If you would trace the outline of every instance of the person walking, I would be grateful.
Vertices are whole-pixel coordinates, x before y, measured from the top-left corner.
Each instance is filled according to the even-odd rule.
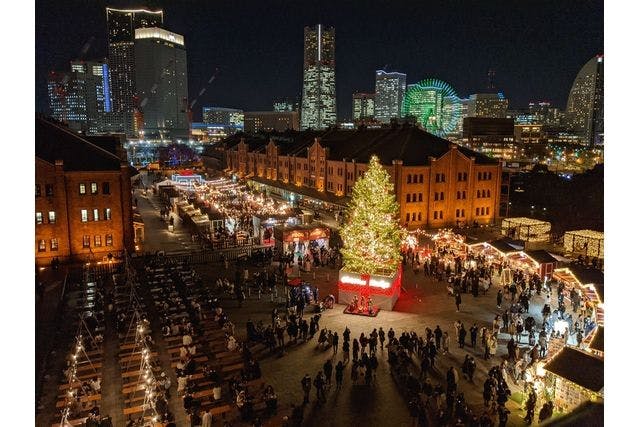
[[[343,343],[343,348],[342,346],[343,352],[343,363],[346,364],[347,364],[349,360],[350,350],[350,344],[348,340],[345,340]]]
[[[473,325],[469,330],[470,334],[471,345],[474,350],[476,347],[478,331],[478,328],[475,322]]]
[[[333,366],[330,358],[325,363],[323,367],[324,373],[324,375],[326,379],[326,383],[329,388],[331,385],[331,381],[333,370]]]
[[[357,339],[355,337],[353,340],[352,349],[353,357],[353,361],[356,362],[358,361],[359,349],[359,343]]]
[[[303,389],[304,397],[303,404],[305,404],[309,403],[309,394],[311,389],[312,381],[308,373],[307,372],[301,381],[302,389]]]
[[[314,380],[314,385],[316,389],[317,395],[317,399],[320,403],[320,401],[324,401],[326,400],[325,393],[325,382],[322,371],[318,371],[316,376]]]
[[[499,289],[496,299],[497,299],[497,308],[500,309],[501,309],[502,302],[503,298],[503,294],[502,289]]]
[[[339,361],[335,368],[335,374],[337,389],[341,389],[342,387],[343,376],[344,368],[342,361]]]
[[[456,292],[455,299],[456,308],[457,308],[456,312],[458,312],[460,311],[460,307],[462,303],[461,295],[460,292]]]
[[[338,333],[336,332],[335,331],[332,338],[333,352],[334,356],[337,354],[339,341]]]

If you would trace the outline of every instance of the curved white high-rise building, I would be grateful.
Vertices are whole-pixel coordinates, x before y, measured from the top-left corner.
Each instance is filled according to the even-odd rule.
[[[581,69],[574,81],[568,97],[566,113],[566,123],[569,128],[582,137],[585,144],[592,145],[602,144],[604,140],[604,59],[603,55],[597,55],[586,63]]]

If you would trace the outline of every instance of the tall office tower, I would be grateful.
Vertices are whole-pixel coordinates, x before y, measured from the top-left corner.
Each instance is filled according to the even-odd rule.
[[[585,144],[591,145],[602,144],[604,140],[604,90],[603,86],[604,78],[604,55],[598,55],[586,63],[575,78],[567,101],[566,118],[566,123],[571,130],[583,137]]]
[[[395,72],[388,73],[382,70],[376,70],[375,103],[375,119],[383,123],[389,123],[392,118],[398,118],[402,117],[402,105],[406,88],[406,74]]]
[[[151,27],[135,29],[135,82],[139,99],[139,108],[142,114],[143,128],[145,138],[175,139],[188,138],[189,130],[188,112],[187,69],[187,61],[185,45],[183,36],[160,28]]]
[[[51,116],[55,119],[68,125],[69,128],[76,131],[87,131],[87,125],[86,84],[84,74],[75,71],[69,72],[57,72],[51,71],[48,77],[48,87],[49,105],[51,112]]]
[[[203,107],[203,122],[206,124],[211,124],[229,126],[234,126],[241,125],[244,120],[244,115],[243,110],[230,108],[216,107]]]
[[[508,107],[508,99],[506,99],[502,93],[481,93],[470,95],[469,100],[469,107],[468,116],[471,117],[500,118],[505,118]]]
[[[375,94],[367,93],[354,93],[352,98],[353,102],[352,119],[355,121],[368,119],[372,119],[375,115]]]
[[[139,28],[156,27],[161,27],[163,23],[163,11],[150,11],[141,9],[129,10],[106,8],[108,35],[108,52],[110,68],[111,93],[113,113],[119,123],[119,131],[124,132],[129,136],[138,136],[134,124],[134,116],[136,88],[135,83],[135,54],[134,50],[135,30]]]
[[[324,27],[319,23],[316,27],[304,27],[304,57],[301,129],[321,129],[336,125],[337,120],[336,105],[335,76],[335,30],[331,27]]]
[[[85,100],[87,124],[87,134],[98,134],[117,130],[117,125],[112,122],[112,107],[109,77],[109,67],[106,60],[88,61],[83,61],[77,60],[71,62],[71,71],[84,79],[85,92],[84,96]]]

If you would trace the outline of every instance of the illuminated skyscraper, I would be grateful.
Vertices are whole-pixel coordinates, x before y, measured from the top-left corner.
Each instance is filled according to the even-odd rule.
[[[87,131],[86,84],[84,75],[76,71],[66,72],[57,72],[51,71],[48,77],[48,85],[49,105],[52,117],[57,120],[66,123],[69,128],[78,131]]]
[[[301,121],[301,129],[321,129],[336,125],[335,61],[335,28],[321,26],[319,23],[316,27],[304,27],[304,51],[303,84]]]
[[[604,90],[603,86],[604,78],[604,59],[602,55],[598,55],[586,63],[575,78],[567,101],[566,118],[566,124],[571,130],[582,137],[585,144],[591,145],[602,144],[604,140]]]
[[[87,133],[92,134],[103,133],[116,130],[117,126],[113,121],[111,96],[108,64],[105,60],[99,61],[71,61],[71,70],[83,78],[85,89],[85,99],[87,123]]]
[[[502,93],[481,93],[470,95],[469,99],[468,116],[471,117],[498,118],[505,118],[507,115],[508,103],[508,99],[506,99]]]
[[[395,72],[388,73],[382,70],[376,70],[375,103],[375,118],[382,123],[389,123],[392,118],[398,118],[402,117],[402,105],[406,88],[406,74]]]
[[[187,78],[187,60],[184,40],[184,36],[159,28],[140,28],[135,30],[135,81],[138,97],[140,101],[138,107],[142,113],[144,137],[153,139],[157,137],[170,139],[187,138],[189,129],[187,110],[188,105]]]
[[[135,61],[134,44],[135,30],[139,28],[156,27],[161,27],[163,23],[163,11],[150,11],[141,9],[133,10],[126,10],[106,8],[108,36],[108,51],[110,70],[111,91],[113,106],[113,111],[120,126],[120,130],[131,136],[137,136],[133,118],[134,114],[136,89],[135,84]]]
[[[352,119],[355,121],[368,119],[372,119],[375,114],[375,94],[363,93],[353,93],[353,115]]]

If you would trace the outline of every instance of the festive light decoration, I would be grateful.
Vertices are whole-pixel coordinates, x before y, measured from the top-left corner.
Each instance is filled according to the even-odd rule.
[[[576,231],[569,231],[565,233],[563,238],[565,250],[570,253],[583,253],[590,257],[604,258],[604,234],[605,233],[591,230],[580,230]]]
[[[550,238],[551,223],[534,219],[522,217],[518,217],[516,218],[504,218],[501,225],[501,231],[503,235],[529,242],[548,242]]]
[[[377,157],[372,156],[367,170],[361,178],[356,181],[353,191],[352,197],[347,209],[346,220],[340,231],[344,245],[341,251],[344,261],[343,270],[363,274],[370,274],[390,275],[394,273],[402,259],[400,248],[405,237],[405,233],[398,224],[399,207],[395,197],[389,174],[382,168]]]

